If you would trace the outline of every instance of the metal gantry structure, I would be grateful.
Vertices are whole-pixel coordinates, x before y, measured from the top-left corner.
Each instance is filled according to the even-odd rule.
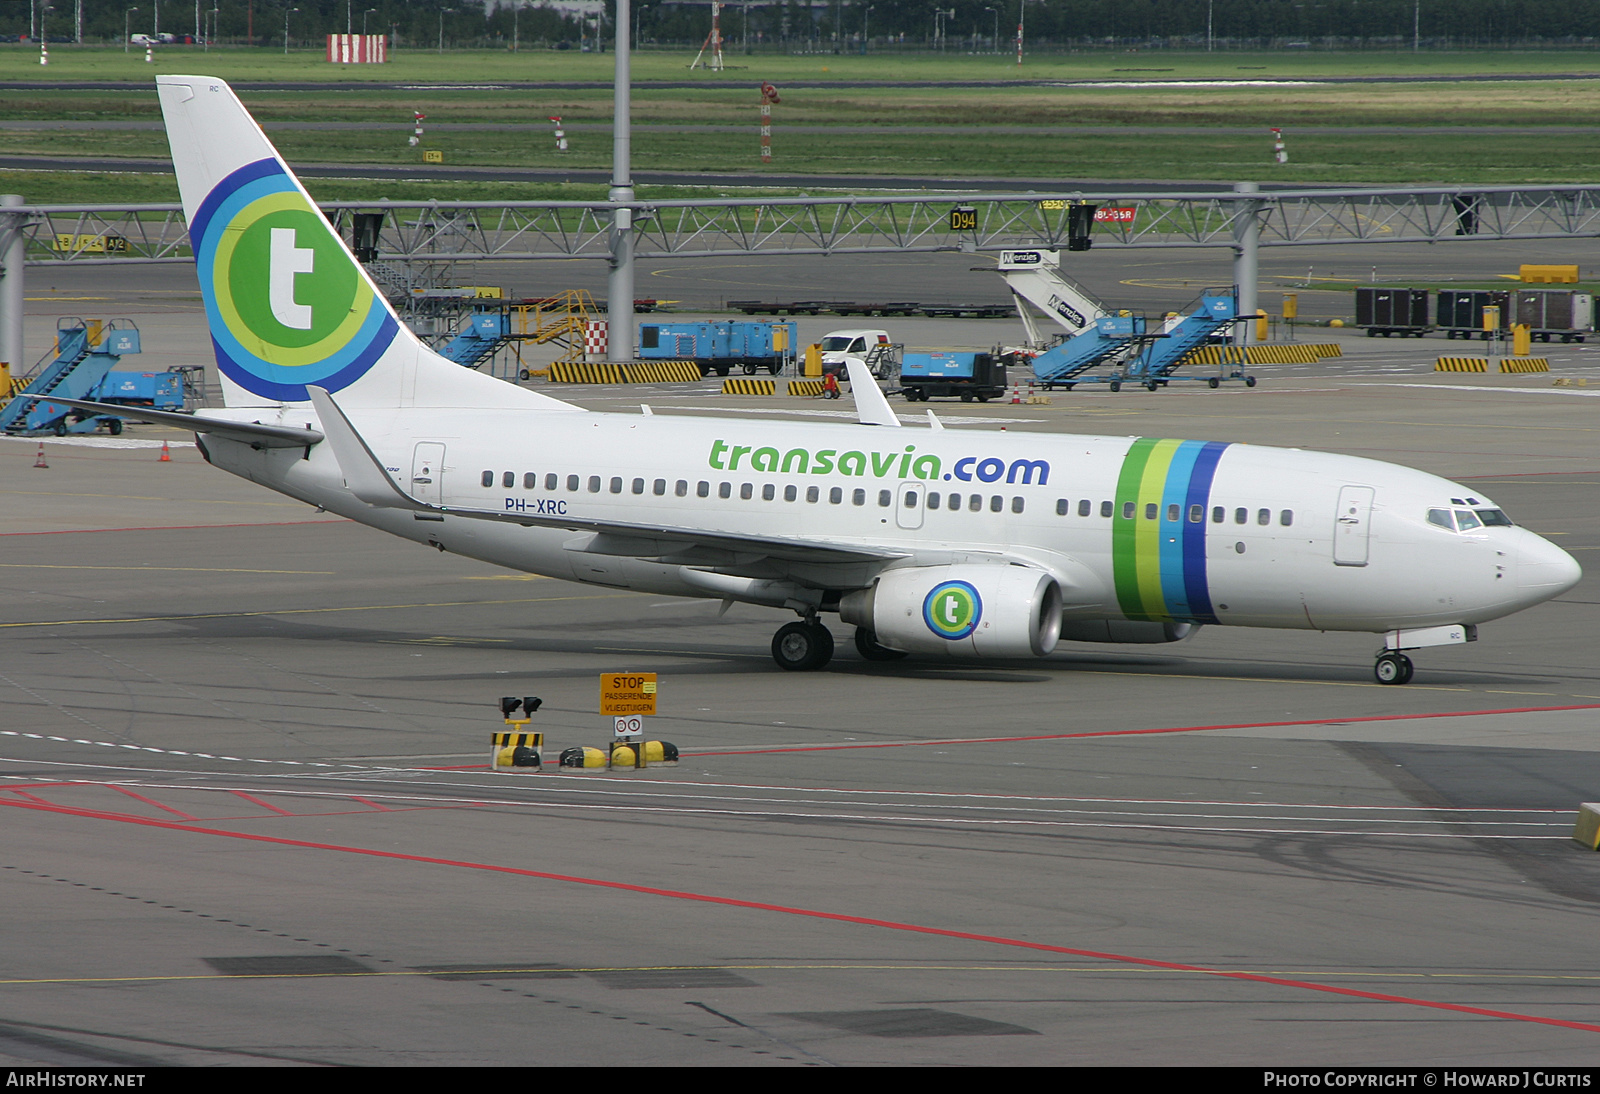
[[[377,251],[385,262],[435,262],[611,257],[618,209],[629,210],[636,257],[709,257],[769,253],[793,255],[953,251],[984,252],[1030,246],[1065,247],[1072,204],[1131,210],[1128,218],[1095,224],[1095,247],[1235,247],[1245,221],[1254,226],[1261,247],[1586,237],[1600,235],[1600,186],[1563,186],[1306,189],[1273,191],[980,193],[859,194],[785,198],[491,202],[324,202],[320,208],[342,229],[356,211],[385,213]],[[119,205],[13,205],[0,212],[23,236],[29,265],[185,261],[192,258],[180,205],[151,203]],[[970,213],[957,228],[952,213],[959,209]]]
[[[612,200],[521,202],[331,202],[320,205],[332,223],[347,236],[356,213],[383,213],[375,269],[389,288],[399,291],[460,261],[596,258],[611,263],[612,296],[632,302],[632,260],[764,254],[813,255],[995,251],[1025,247],[1066,248],[1072,206],[1088,204],[1118,213],[1094,227],[1094,246],[1121,248],[1231,248],[1241,313],[1254,314],[1258,247],[1600,237],[1600,185],[1263,190],[1243,182],[1230,191],[1144,191],[864,194],[777,198],[638,200],[625,169],[613,179]],[[0,199],[0,256],[8,256],[0,290],[0,363],[10,344],[20,348],[20,255],[25,265],[131,264],[192,261],[182,209],[177,204],[29,205],[9,195]]]

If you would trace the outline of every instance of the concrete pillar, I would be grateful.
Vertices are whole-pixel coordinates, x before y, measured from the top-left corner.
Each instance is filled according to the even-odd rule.
[[[610,244],[610,267],[608,279],[608,359],[615,361],[631,360],[633,356],[634,321],[633,302],[635,298],[632,209],[614,210]],[[613,164],[612,182],[608,197],[611,202],[630,202],[635,199],[631,183],[631,0],[617,0],[615,11],[616,46],[615,50]]]
[[[1251,322],[1236,324],[1234,338],[1235,344],[1243,346],[1253,341],[1254,317],[1258,307],[1258,273],[1259,211],[1264,203],[1259,200],[1236,200],[1233,217],[1234,284],[1238,299],[1239,315],[1251,317]],[[1238,182],[1232,187],[1235,193],[1254,194],[1259,192],[1259,185],[1254,182]]]
[[[22,195],[0,195],[0,402],[9,392],[11,377],[20,375],[25,371],[23,329],[25,237],[26,217],[12,209],[25,204]]]

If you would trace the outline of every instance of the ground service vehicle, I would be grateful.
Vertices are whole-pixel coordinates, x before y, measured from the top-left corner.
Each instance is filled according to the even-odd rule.
[[[794,362],[796,324],[789,322],[725,320],[721,321],[641,324],[639,328],[639,355],[641,360],[689,360],[698,365],[703,376],[714,372],[725,377],[736,367],[749,376],[764,368],[774,376]]]
[[[905,353],[900,370],[900,391],[908,401],[926,401],[931,397],[958,397],[964,402],[976,401],[985,402],[1003,395],[1006,389],[1007,371],[1003,359],[991,353],[957,352]]]

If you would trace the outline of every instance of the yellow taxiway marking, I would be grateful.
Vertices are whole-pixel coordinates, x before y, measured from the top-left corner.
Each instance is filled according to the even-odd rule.
[[[518,581],[552,580],[545,575],[531,574],[507,574],[505,575],[476,575],[467,577],[466,580]]]
[[[1213,675],[1147,672],[1130,672],[1110,670],[1084,670],[1089,674],[1121,676],[1142,676],[1166,679],[1185,679],[1232,682],[1253,682],[1273,684],[1296,684],[1318,686],[1377,688],[1390,687],[1382,684],[1353,681],[1327,681],[1286,678],[1262,678],[1222,675]],[[1471,692],[1476,689],[1433,685],[1408,685],[1411,691],[1427,690],[1461,692]],[[1339,719],[1330,719],[1335,724]]]
[[[46,621],[0,623],[0,628],[18,628],[75,625],[96,625],[153,622],[183,622],[202,619],[243,618],[288,615],[391,610],[409,610],[425,608],[464,606],[484,606],[613,598],[637,595],[629,593],[586,596],[422,603],[291,609],[280,609],[240,612],[201,613],[197,614],[123,618],[52,620]]]

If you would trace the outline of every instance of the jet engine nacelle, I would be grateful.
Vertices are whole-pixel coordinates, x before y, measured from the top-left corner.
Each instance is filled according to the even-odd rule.
[[[840,601],[841,620],[869,629],[880,644],[896,650],[962,657],[1009,658],[1046,655],[1056,647],[1061,625],[1062,594],[1055,579],[1041,570],[1021,566],[982,564],[891,569],[883,573],[871,588],[846,594]]]
[[[1164,622],[1117,620],[1067,620],[1062,623],[1060,639],[1070,641],[1149,644],[1181,641],[1197,631],[1200,625],[1183,622]]]

